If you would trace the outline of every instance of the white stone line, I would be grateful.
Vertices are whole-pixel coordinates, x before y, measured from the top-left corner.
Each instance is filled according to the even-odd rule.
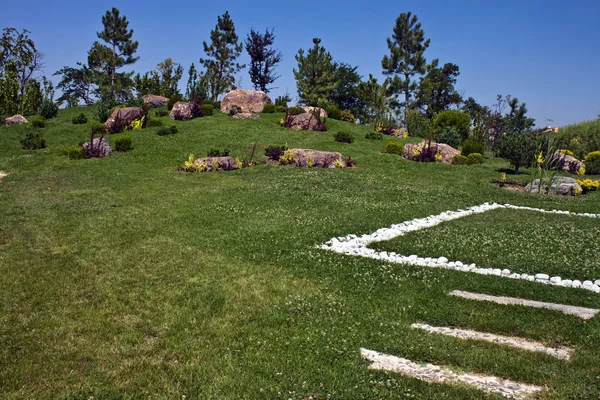
[[[600,310],[596,309],[551,303],[515,298],[500,296],[493,296],[484,294],[480,294],[457,290],[455,290],[449,293],[450,295],[474,300],[495,302],[494,303],[506,305],[519,305],[537,308],[547,309],[561,312],[565,314],[574,315],[586,320],[593,318]]]
[[[9,174],[2,171],[0,171],[0,181],[6,176],[10,175]]]
[[[573,350],[568,348],[556,348],[548,347],[539,342],[522,338],[505,336],[495,334],[463,329],[444,327],[436,327],[425,324],[415,323],[410,326],[416,329],[421,329],[426,331],[432,333],[464,339],[480,340],[512,347],[534,352],[541,352],[555,357],[561,359],[570,360],[570,355]]]
[[[342,237],[333,238],[324,244],[317,246],[319,248],[343,254],[364,257],[392,262],[412,265],[443,268],[475,273],[485,275],[494,275],[514,279],[518,279],[558,286],[586,289],[600,294],[600,278],[595,281],[589,280],[572,280],[540,273],[531,275],[524,273],[515,273],[508,269],[498,269],[478,267],[474,264],[467,265],[460,261],[450,261],[445,257],[433,258],[429,257],[425,258],[414,255],[406,256],[391,252],[379,252],[366,246],[372,243],[386,241],[406,234],[411,232],[433,227],[442,223],[475,214],[497,209],[514,209],[592,218],[600,218],[600,214],[579,213],[557,210],[546,210],[528,207],[516,206],[508,204],[485,203],[480,205],[471,207],[465,210],[447,211],[440,214],[406,221],[399,224],[395,224],[388,228],[382,228],[371,234],[364,234],[360,237],[353,234]]]
[[[487,376],[472,374],[459,374],[448,369],[432,364],[421,365],[406,359],[380,353],[367,349],[361,348],[361,354],[366,360],[373,362],[369,369],[384,370],[399,373],[405,376],[416,378],[427,382],[446,383],[463,383],[487,392],[498,393],[508,398],[521,399],[525,398],[542,389],[541,387],[529,384],[520,383],[492,376]]]

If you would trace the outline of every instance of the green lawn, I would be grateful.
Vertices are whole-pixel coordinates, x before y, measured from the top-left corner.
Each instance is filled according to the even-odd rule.
[[[600,308],[600,294],[459,272],[406,266],[335,254],[314,248],[334,236],[368,233],[399,222],[492,201],[541,208],[600,213],[600,192],[574,198],[552,198],[503,190],[490,184],[509,163],[493,158],[480,167],[414,163],[380,152],[386,142],[363,139],[368,128],[330,120],[328,133],[287,131],[278,125],[281,114],[263,115],[260,121],[233,120],[222,114],[186,122],[162,121],[178,126],[178,135],[158,137],[154,128],[131,132],[134,150],[104,159],[68,160],[61,150],[86,139],[93,115],[86,107],[62,111],[41,131],[48,142],[46,150],[22,151],[19,142],[28,127],[0,127],[0,171],[10,172],[0,183],[0,399],[134,399],[312,398],[362,398],[481,399],[483,392],[463,386],[434,385],[390,373],[370,370],[358,351],[361,346],[405,358],[546,386],[539,398],[558,399],[597,398],[600,391],[600,317],[587,321],[550,311],[475,302],[446,295],[456,289]],[[510,257],[518,247],[523,271],[530,267],[527,259],[569,247],[568,259],[579,275],[598,271],[598,220],[500,211],[462,219],[414,234],[422,239],[381,244],[412,254],[432,253],[483,264]],[[210,148],[229,148],[235,156],[246,157],[256,139],[260,150],[269,144],[337,151],[356,159],[357,169],[302,169],[260,165],[239,171],[196,174],[177,172],[190,153],[203,157]],[[486,343],[458,340],[409,329],[414,322],[508,334],[576,348],[572,362]],[[509,241],[492,252],[475,252],[464,245],[481,234],[484,241]],[[333,132],[350,131],[357,137],[353,145],[334,142]],[[86,126],[71,125],[70,119],[83,111],[90,120]],[[525,183],[527,174],[513,178]]]

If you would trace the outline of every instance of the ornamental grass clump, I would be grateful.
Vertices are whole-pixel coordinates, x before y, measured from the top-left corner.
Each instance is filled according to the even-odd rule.
[[[33,150],[42,149],[46,147],[46,140],[41,137],[38,133],[29,132],[20,142],[24,150]]]
[[[121,152],[125,152],[129,151],[133,149],[132,144],[132,140],[130,136],[125,135],[121,136],[120,136],[115,139],[115,150]]]
[[[173,135],[177,133],[178,131],[177,127],[174,125],[171,126],[167,128],[167,127],[162,128],[157,131],[157,135],[160,136]]]
[[[354,138],[352,134],[348,132],[342,131],[343,132],[338,132],[334,134],[334,139],[336,142],[347,143],[351,144],[354,140]]]
[[[395,141],[387,141],[384,150],[385,153],[390,154],[402,155],[403,153],[403,145],[401,142]]]

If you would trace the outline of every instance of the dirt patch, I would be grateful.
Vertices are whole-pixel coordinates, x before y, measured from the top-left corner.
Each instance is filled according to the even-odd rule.
[[[493,182],[494,185],[503,189],[511,191],[522,192],[527,192],[527,191],[524,186],[518,185],[519,184],[506,183],[502,184],[498,182]]]

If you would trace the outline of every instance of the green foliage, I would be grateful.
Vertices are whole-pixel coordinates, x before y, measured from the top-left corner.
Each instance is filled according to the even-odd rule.
[[[301,104],[305,104],[311,106],[318,106],[322,104],[326,104],[332,94],[334,89],[340,84],[334,72],[333,59],[330,53],[326,51],[324,47],[320,46],[321,39],[314,37],[313,42],[314,46],[305,54],[303,49],[299,50],[295,58],[298,63],[298,67],[293,69],[293,73],[296,80],[298,94]]]
[[[407,127],[408,133],[411,137],[419,137],[424,138],[428,137],[430,124],[430,119],[418,111],[414,110],[407,110],[408,123]]]
[[[277,105],[275,109],[275,112],[280,113],[285,113],[287,110],[287,108],[283,106],[279,105]]]
[[[485,146],[482,144],[473,140],[467,140],[462,143],[461,153],[462,154],[460,155],[467,156],[472,153],[476,153],[483,154],[485,151]]]
[[[136,107],[141,108],[147,110],[148,107],[146,105],[143,99],[143,97],[139,96],[135,97],[133,96],[128,99],[126,103],[126,107]]]
[[[334,139],[336,142],[347,143],[353,143],[354,139],[354,136],[350,133],[345,131],[341,131],[334,134]]]
[[[24,138],[20,140],[21,145],[24,150],[33,150],[42,149],[46,147],[46,140],[41,137],[39,133],[28,132]]]
[[[361,81],[361,77],[357,72],[357,68],[342,62],[333,62],[333,72],[335,79],[338,83],[328,98],[328,101],[337,105],[341,110],[354,110],[358,111],[360,107],[360,101],[358,95],[357,88]]]
[[[358,117],[362,123],[370,123],[381,118],[388,113],[390,100],[388,94],[390,88],[391,80],[387,79],[381,84],[379,84],[377,79],[370,73],[367,81],[359,83],[356,89],[357,96],[361,105],[358,110]]]
[[[168,110],[158,110],[156,111],[155,112],[155,116],[158,117],[162,117],[170,115]]]
[[[573,151],[576,158],[581,159],[585,157],[585,155],[596,150],[600,149],[600,119],[595,119],[561,127],[557,136],[569,143],[569,149]]]
[[[132,140],[130,136],[126,135],[119,135],[115,140],[115,150],[121,152],[125,152],[129,151],[133,149],[132,144]]]
[[[183,101],[183,99],[180,95],[176,95],[172,97],[171,97],[168,102],[167,104],[167,108],[169,111],[173,109],[174,104],[180,101]]]
[[[61,104],[66,101],[68,107],[73,107],[78,105],[81,100],[88,106],[93,104],[94,102],[91,97],[91,93],[94,77],[93,71],[85,64],[78,62],[78,68],[74,68],[66,66],[52,75],[63,75],[61,80],[56,87],[61,90],[62,94],[57,100],[57,104]]]
[[[279,159],[284,153],[288,148],[287,143],[284,145],[279,146],[275,145],[270,145],[266,147],[265,148],[265,156],[270,159],[273,160],[279,160]]]
[[[463,155],[457,155],[452,158],[452,165],[467,165],[469,161],[468,157]]]
[[[202,106],[201,107],[203,116],[212,116],[214,113],[214,108],[212,104],[202,104]]]
[[[88,121],[87,117],[82,113],[81,113],[77,116],[72,118],[72,123],[76,125],[81,124],[86,124]]]
[[[582,187],[583,193],[586,193],[591,191],[595,191],[599,190],[600,182],[591,180],[592,179],[587,179],[583,180],[579,180],[575,181]]]
[[[531,132],[518,132],[514,131],[508,133],[501,138],[500,147],[500,156],[508,160],[515,169],[515,174],[518,174],[520,167],[530,165],[535,158],[537,147],[536,142]]]
[[[440,143],[444,143],[449,145],[454,148],[458,148],[462,139],[456,128],[457,127],[449,126],[442,128],[434,137],[435,142]]]
[[[600,174],[600,150],[596,150],[587,154],[584,160],[586,172],[589,175],[593,175]]]
[[[133,79],[133,85],[139,97],[147,94],[151,94],[163,96],[169,98],[175,95],[180,94],[178,88],[178,84],[183,74],[184,68],[179,64],[172,61],[172,59],[168,58],[158,64],[156,70],[148,72],[143,75],[137,74]]]
[[[98,121],[102,123],[106,122],[106,121],[110,116],[112,114],[113,108],[109,103],[101,101],[96,104],[96,108],[93,112],[94,118]]]
[[[162,127],[163,125],[163,123],[161,119],[155,118],[149,118],[147,121],[146,126],[147,128],[156,127]]]
[[[63,154],[67,156],[70,159],[75,160],[80,159],[84,159],[85,157],[85,153],[84,149],[80,146],[74,146],[72,147],[68,147],[63,150]]]
[[[91,128],[91,132],[95,135],[102,134],[106,133],[106,129],[103,123],[94,123]]]
[[[45,128],[47,125],[47,121],[44,117],[40,115],[41,116],[36,116],[30,119],[30,121],[31,125],[35,128]]]
[[[436,59],[429,68],[427,75],[421,79],[415,95],[415,104],[419,109],[424,110],[425,114],[428,118],[432,118],[443,111],[447,110],[453,105],[458,105],[462,103],[462,96],[454,89],[459,72],[459,68],[456,64],[447,63],[441,68],[437,68],[438,60]]]
[[[287,110],[290,115],[297,115],[307,113],[305,112],[307,111],[300,107],[292,107]]]
[[[291,102],[292,99],[288,93],[286,93],[286,94],[282,96],[278,96],[275,100],[275,105],[279,107],[282,107],[286,109],[288,108],[288,102]]]
[[[335,104],[331,104],[327,109],[328,118],[330,118],[336,120],[340,120],[341,118],[341,111],[339,107]]]
[[[265,104],[263,108],[263,113],[275,113],[276,111],[277,106],[273,104]]]
[[[157,135],[160,136],[172,135],[178,133],[178,130],[176,126],[173,125],[167,128],[167,127],[162,128],[157,131]]]
[[[365,139],[374,140],[383,140],[383,135],[380,133],[375,131],[371,131],[365,134]]]
[[[478,164],[483,164],[484,162],[484,158],[482,154],[478,153],[470,153],[467,157],[467,164],[471,165]]]
[[[347,122],[355,123],[356,119],[354,115],[351,111],[347,110],[343,110],[341,111],[340,120]]]
[[[49,119],[56,117],[58,113],[58,107],[52,100],[48,99],[47,99],[42,102],[42,103],[38,110],[39,114],[43,116],[44,118]]]
[[[226,148],[222,150],[217,149],[213,149],[211,148],[207,153],[207,157],[224,157],[229,156],[230,152],[230,150]]]
[[[433,119],[431,125],[431,132],[435,138],[449,128],[454,128],[459,136],[459,143],[469,137],[470,129],[470,124],[471,122],[468,113],[457,110],[446,110],[436,115]]]
[[[404,155],[403,154],[403,143],[398,141],[387,141],[385,145],[384,152],[390,154]]]
[[[272,84],[279,77],[275,72],[276,65],[280,63],[283,57],[282,53],[272,48],[274,42],[275,36],[272,28],[270,32],[267,28],[265,34],[261,34],[251,28],[251,30],[245,42],[245,47],[251,60],[249,74],[255,90],[261,90],[266,93],[270,92],[268,86]]]

